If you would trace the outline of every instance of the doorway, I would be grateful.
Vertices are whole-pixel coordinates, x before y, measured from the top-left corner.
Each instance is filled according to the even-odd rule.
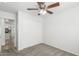
[[[15,26],[15,20],[11,19],[4,19],[4,29],[5,33],[4,31],[5,37],[5,44],[1,47],[1,51],[2,53],[5,52],[3,53],[15,52],[16,48],[15,45],[16,41],[15,43],[16,37],[15,32],[16,32],[15,28],[16,24]]]

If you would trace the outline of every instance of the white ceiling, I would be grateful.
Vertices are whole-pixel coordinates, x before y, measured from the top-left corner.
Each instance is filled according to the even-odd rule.
[[[29,3],[25,2],[9,2],[3,3],[5,2],[0,2],[0,10],[6,11],[10,12],[15,13],[19,10],[25,10],[29,7],[36,7],[36,3],[32,3],[28,2]]]
[[[36,2],[0,2],[0,10],[9,12],[14,13],[15,13],[19,10],[21,10],[26,11],[26,12],[31,14],[36,15],[38,11],[28,11],[27,8],[31,8],[32,7],[33,8],[34,7],[38,8],[38,6]],[[79,7],[79,3],[77,2],[61,2],[59,7],[58,7],[51,9],[50,10],[54,12],[58,11],[63,8],[71,7],[76,6],[78,5]],[[46,2],[46,5],[49,5],[54,2]]]

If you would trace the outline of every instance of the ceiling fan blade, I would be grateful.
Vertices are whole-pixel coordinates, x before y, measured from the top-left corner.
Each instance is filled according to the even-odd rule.
[[[47,9],[48,9],[59,6],[60,5],[59,2],[57,2],[55,3],[48,6],[47,5]]]
[[[38,10],[38,8],[27,8],[27,10]]]
[[[48,10],[45,10],[48,12],[46,13],[53,14],[53,12]]]
[[[46,2],[37,2],[38,5],[40,9],[42,9],[45,3]]]

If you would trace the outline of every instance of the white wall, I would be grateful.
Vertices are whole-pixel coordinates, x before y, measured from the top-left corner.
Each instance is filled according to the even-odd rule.
[[[16,19],[16,15],[15,14],[3,11],[0,10],[0,17],[3,18],[12,19]]]
[[[52,46],[56,47],[60,49],[62,49],[69,52],[73,53],[77,55],[79,55],[79,6],[75,6],[77,7],[68,8],[70,9],[62,10],[61,12],[57,14],[58,13],[49,16],[43,19],[45,20],[43,28],[44,30],[44,43],[45,43]]]
[[[5,36],[4,31],[5,33],[4,26],[4,19],[2,18],[0,18],[0,28],[1,28],[0,32],[1,36],[0,34],[0,40],[1,44],[0,45],[4,45],[5,43]]]
[[[16,20],[16,15],[12,13],[9,13],[4,11],[0,11],[0,27],[1,25],[0,29],[1,27],[0,34],[1,32],[0,39],[0,46],[5,44],[5,37],[4,26],[5,28],[4,24],[4,20],[5,18],[9,19],[13,19]],[[16,39],[15,38],[15,40],[16,40]],[[16,43],[16,42],[15,41],[15,43]]]
[[[0,53],[1,51],[1,45],[2,45],[6,44],[4,42],[5,37],[3,36],[5,36],[3,28],[4,28],[3,24],[4,26],[3,19],[4,18],[0,18]]]
[[[21,49],[29,47],[37,44],[42,43],[42,35],[43,37],[42,32],[42,18],[40,17],[32,16],[28,14],[25,12],[19,11],[18,14],[18,50],[22,50]]]

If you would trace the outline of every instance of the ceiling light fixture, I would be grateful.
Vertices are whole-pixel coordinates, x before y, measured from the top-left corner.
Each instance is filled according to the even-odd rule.
[[[47,10],[41,9],[39,13],[40,15],[44,15],[48,12],[45,11]]]

